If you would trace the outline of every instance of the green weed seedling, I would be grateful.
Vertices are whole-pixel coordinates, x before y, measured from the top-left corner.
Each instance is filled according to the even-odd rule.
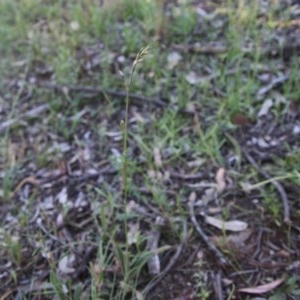
[[[23,257],[22,252],[22,246],[20,241],[20,237],[16,236],[12,236],[8,234],[5,234],[5,240],[6,238],[5,244],[5,248],[6,248],[8,252],[10,257],[15,264],[19,267],[21,265]]]
[[[204,299],[205,300],[210,298],[211,292],[206,288],[207,284],[207,280],[205,271],[201,270],[203,267],[204,263],[201,258],[199,260],[196,264],[196,265],[199,269],[199,271],[194,274],[196,292],[196,296],[200,299]]]
[[[269,213],[272,221],[273,222],[279,227],[281,226],[281,221],[280,221],[282,213],[282,208],[277,196],[272,188],[265,188],[264,196],[263,201],[266,207],[267,212]]]
[[[297,276],[291,276],[285,281],[283,285],[276,289],[272,296],[269,297],[268,300],[286,300],[290,299],[294,300],[299,299],[300,293],[300,284],[299,277]]]

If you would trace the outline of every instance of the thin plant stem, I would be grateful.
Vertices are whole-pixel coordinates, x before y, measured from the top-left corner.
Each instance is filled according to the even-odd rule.
[[[127,212],[126,210],[128,194],[127,166],[128,164],[127,152],[128,148],[128,131],[129,109],[130,99],[129,95],[132,82],[136,67],[142,61],[144,56],[148,55],[149,46],[141,49],[137,55],[134,61],[132,66],[130,75],[129,80],[125,80],[126,95],[125,108],[125,119],[121,123],[121,127],[123,131],[123,147],[122,170],[122,186],[123,198],[124,212],[125,242],[125,246],[124,265],[123,263],[124,268],[123,273],[124,271],[124,282],[127,283],[128,277],[127,279],[129,265],[130,261],[129,262],[129,257],[127,254],[129,249],[129,245],[127,240],[128,234]]]
[[[127,159],[128,137],[128,129],[129,109],[129,105],[130,99],[129,94],[133,78],[135,71],[137,65],[143,61],[143,59],[148,53],[150,46],[145,47],[141,49],[137,55],[133,63],[130,75],[129,81],[125,81],[126,94],[125,113],[125,118],[124,122],[120,123],[123,130],[123,155],[122,176],[122,187],[124,194],[124,200],[127,200],[128,189],[127,176]]]
[[[132,69],[130,77],[129,82],[125,82],[126,91],[125,112],[125,119],[122,125],[123,129],[123,155],[122,176],[122,187],[124,194],[124,199],[127,200],[128,189],[127,178],[127,157],[128,137],[128,130],[129,110],[129,93],[134,73],[134,69]]]

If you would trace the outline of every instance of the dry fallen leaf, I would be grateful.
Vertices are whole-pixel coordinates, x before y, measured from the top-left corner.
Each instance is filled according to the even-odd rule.
[[[61,191],[56,195],[56,199],[57,199],[59,203],[63,204],[67,203],[68,199],[67,191],[67,187],[63,187]]]
[[[211,188],[208,188],[204,190],[204,195],[203,195],[201,200],[202,200],[203,205],[207,205],[208,203],[212,201],[216,198],[216,194],[217,192],[215,187]]]
[[[161,268],[159,256],[156,254],[152,256],[149,260],[147,264],[148,266],[149,274],[152,275],[156,275],[160,273],[160,270]]]
[[[242,221],[237,220],[225,221],[209,216],[205,216],[205,222],[213,226],[222,230],[226,230],[236,232],[242,231],[248,228],[248,224]]]
[[[215,236],[211,237],[212,242],[217,246],[221,248],[229,247],[230,248],[234,247],[235,248],[240,248],[247,239],[251,236],[252,232],[252,230],[251,229],[247,229],[245,230],[240,232],[236,234],[232,234],[219,236]]]
[[[182,57],[179,53],[174,51],[174,52],[169,53],[167,57],[168,65],[168,69],[174,69],[182,59]]]
[[[24,185],[28,183],[33,185],[38,186],[39,184],[39,180],[32,176],[30,176],[25,178],[17,185],[17,186],[14,191],[13,194],[16,194]]]
[[[270,99],[266,99],[263,104],[259,112],[258,113],[258,117],[262,117],[268,114],[269,111],[273,105],[273,100],[269,98]]]
[[[129,224],[128,229],[127,235],[127,239],[128,245],[136,244],[137,241],[140,233],[139,232],[139,223],[135,223],[133,224]]]
[[[227,241],[235,244],[235,246],[240,246],[251,236],[252,232],[252,230],[248,228],[247,229],[236,234],[234,234],[228,235],[227,240]]]
[[[147,264],[148,266],[149,274],[152,275],[156,275],[160,273],[161,267],[160,260],[158,254],[158,245],[160,237],[161,234],[159,229],[159,225],[162,225],[164,221],[161,217],[157,217],[155,223],[156,224],[149,234],[146,248],[154,253],[154,255],[149,259]]]
[[[56,224],[58,228],[62,228],[63,227],[65,222],[64,221],[64,217],[62,213],[60,212],[57,217],[56,220]]]
[[[185,77],[186,81],[192,85],[194,85],[201,82],[201,78],[194,72],[192,70],[189,74],[185,75]]]
[[[129,214],[133,212],[137,205],[135,201],[134,200],[130,200],[126,206],[126,213]]]
[[[79,23],[76,21],[71,21],[70,24],[70,29],[73,31],[78,31],[80,27]]]
[[[147,171],[148,177],[152,180],[154,180],[156,177],[156,172],[153,170],[149,170]]]
[[[264,86],[257,92],[257,96],[258,98],[263,96],[269,92],[273,89],[289,79],[289,76],[287,75],[281,74],[283,75],[274,78],[268,85]]]
[[[135,122],[143,124],[147,123],[146,122],[145,118],[136,110],[133,110],[132,113],[134,117],[135,118],[133,118]]]
[[[251,123],[251,121],[246,115],[239,113],[234,114],[231,118],[231,122],[234,124],[239,126],[243,128],[244,127],[245,127]]]
[[[123,137],[123,132],[121,131],[116,131],[112,132],[114,131],[108,132],[109,131],[105,132],[105,135],[115,141],[121,141]]]
[[[205,159],[196,159],[198,160],[190,161],[187,163],[187,166],[191,168],[198,167],[202,166],[205,162]]]
[[[221,168],[217,171],[216,176],[217,188],[217,192],[220,193],[224,191],[226,187],[226,183],[225,178],[226,173],[224,168]]]
[[[75,272],[75,268],[74,268],[76,260],[74,253],[69,255],[65,256],[59,261],[58,266],[60,272],[64,274],[70,274]]]
[[[285,279],[285,277],[280,278],[282,279],[278,279],[272,282],[262,285],[254,287],[244,288],[239,289],[238,291],[240,292],[252,294],[262,294],[270,291],[274,289],[281,284],[282,284]]]
[[[191,194],[189,196],[189,202],[195,202],[195,201],[197,197],[197,195],[195,191],[191,192]]]
[[[140,292],[136,290],[135,295],[136,293],[136,299],[139,300],[144,300],[145,299],[141,292]]]
[[[154,160],[156,167],[161,167],[162,165],[162,163],[160,151],[158,147],[155,147],[153,151],[154,153]]]
[[[252,184],[248,182],[241,182],[239,183],[243,191],[247,193],[253,190],[253,189],[257,189],[258,188],[257,186]]]

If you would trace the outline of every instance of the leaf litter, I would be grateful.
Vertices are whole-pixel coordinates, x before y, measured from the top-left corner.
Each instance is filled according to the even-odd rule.
[[[269,164],[290,156],[291,164],[299,146],[299,114],[296,106],[275,100],[282,96],[284,86],[291,76],[288,72],[265,76],[268,65],[260,74],[261,85],[253,95],[258,101],[254,110],[259,112],[250,120],[246,114],[241,114],[243,120],[233,122],[239,129],[230,132],[241,148],[247,147],[248,159],[242,151],[241,169],[216,163],[213,159],[196,155],[190,148],[180,156],[172,158],[176,145],[168,157],[164,156],[164,147],[153,147],[154,143],[144,152],[143,143],[129,142],[129,158],[137,161],[141,169],[132,175],[132,197],[125,210],[130,218],[127,236],[134,255],[139,238],[147,237],[147,243],[141,245],[152,252],[138,282],[138,290],[132,292],[139,299],[156,299],[160,296],[166,299],[197,299],[195,273],[214,272],[211,277],[214,287],[207,280],[205,288],[211,292],[213,299],[221,299],[223,295],[229,296],[229,288],[237,287],[235,299],[246,299],[239,293],[262,294],[274,291],[285,279],[275,274],[267,268],[277,266],[276,273],[299,272],[299,264],[290,265],[290,260],[297,260],[299,253],[297,246],[299,227],[296,211],[299,207],[295,199],[299,192],[297,184],[275,179]],[[78,55],[83,65],[80,71],[88,75],[87,79],[68,85],[61,85],[52,80],[53,67],[43,63],[29,71],[33,76],[24,84],[13,83],[0,93],[7,104],[21,86],[29,90],[23,92],[17,117],[10,117],[7,106],[1,106],[0,132],[8,131],[11,138],[17,146],[28,140],[23,162],[21,154],[10,154],[10,159],[0,158],[2,168],[1,223],[1,293],[16,297],[32,295],[36,292],[42,294],[44,290],[53,291],[53,285],[49,284],[50,270],[56,273],[62,283],[63,293],[74,295],[77,284],[82,282],[86,293],[90,294],[91,269],[107,278],[97,287],[107,291],[114,278],[122,285],[121,260],[108,244],[106,249],[113,262],[103,262],[97,254],[100,236],[114,233],[108,228],[117,228],[116,238],[121,244],[124,213],[121,207],[119,167],[122,159],[122,133],[119,126],[123,109],[117,103],[106,109],[100,95],[105,94],[114,98],[113,103],[124,99],[127,93],[119,87],[107,89],[91,86],[90,81],[106,59],[112,70],[116,70],[115,61],[121,66],[131,59],[130,55],[112,51],[108,56],[103,54],[104,44],[80,48]],[[223,60],[230,48],[220,34],[215,42],[209,42],[210,37],[205,34],[206,22],[217,21],[223,26],[215,25],[216,33],[226,24],[226,11],[214,11],[215,2],[199,1],[199,6],[192,8],[199,14],[198,23],[189,41],[174,45],[171,49],[164,47],[170,72],[186,72],[183,76],[194,93],[191,98],[203,96],[199,90],[204,82],[212,91],[210,100],[226,91],[221,85],[219,91],[215,85],[220,73],[211,70],[209,63],[217,57]],[[191,136],[194,143],[199,137],[192,128],[191,115],[196,115],[204,133],[216,121],[211,117],[215,114],[210,105],[193,106],[188,115],[165,96],[164,80],[160,81],[158,97],[141,89],[139,93],[131,95],[132,103],[130,130],[134,135],[138,129],[135,120],[140,120],[150,134],[156,134],[157,128],[153,124],[161,118],[166,110],[176,111],[178,118],[185,118],[185,135]],[[272,183],[279,194],[272,193],[273,199],[289,195],[282,203],[292,231],[288,241],[284,225],[276,228],[270,219],[261,200],[262,189],[255,188],[258,178],[250,175],[258,164],[258,173]],[[62,102],[53,123],[50,114],[53,107],[47,103],[28,103],[28,99],[38,98],[36,92],[41,90],[44,94],[53,93]],[[183,69],[188,58],[187,54],[194,54],[206,66],[187,70]],[[262,56],[277,60],[279,47],[264,47],[263,43]],[[73,111],[67,108],[73,104],[68,101],[78,95],[86,100]],[[237,150],[226,141],[219,154],[224,157]],[[68,26],[74,32],[81,31],[81,24],[69,19]],[[247,57],[253,49],[245,43],[240,47]],[[13,193],[6,193],[4,180],[10,179]],[[200,247],[205,263],[199,268],[197,254]],[[286,60],[291,49],[287,43],[281,49]],[[180,237],[169,234],[176,225],[180,228]],[[79,124],[69,137],[62,129],[72,130],[75,121]],[[9,252],[9,245],[22,248],[20,252]],[[12,176],[5,170],[10,166],[16,168]],[[283,253],[280,249],[287,251],[288,255],[275,256],[274,251]],[[148,154],[156,170],[145,162]],[[262,19],[266,14],[265,7],[259,7]],[[206,37],[208,41],[199,43],[198,35]],[[246,64],[241,76],[246,76],[249,68]],[[233,186],[227,182],[226,173],[230,174]],[[277,35],[290,34],[281,28]],[[277,108],[286,105],[287,114]],[[151,182],[145,185],[144,176],[148,176]],[[266,229],[259,240],[259,234],[261,227]],[[215,211],[216,216],[207,216],[208,211]],[[18,60],[20,68],[26,65],[23,60]],[[170,92],[178,94],[177,87],[172,87]],[[225,236],[220,236],[220,230],[228,231]],[[66,115],[66,121],[60,114],[61,109]],[[233,261],[227,249],[236,256]],[[71,279],[74,286],[65,285]],[[109,199],[114,194],[114,205]],[[31,282],[40,282],[39,288]],[[23,213],[29,217],[25,223]],[[98,112],[95,104],[102,106]],[[153,275],[159,278],[152,282]],[[159,202],[153,201],[160,195]],[[182,208],[177,207],[179,199]],[[273,115],[279,111],[281,115]]]

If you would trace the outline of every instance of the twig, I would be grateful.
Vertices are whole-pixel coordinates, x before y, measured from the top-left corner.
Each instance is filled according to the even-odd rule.
[[[190,180],[196,180],[203,179],[204,175],[203,173],[188,174],[173,172],[169,172],[171,177],[173,177],[177,179]]]
[[[272,80],[268,85],[263,87],[257,92],[257,96],[263,96],[267,93],[273,89],[277,87],[289,79],[289,75],[283,75],[278,77],[277,77]]]
[[[151,290],[160,283],[163,278],[168,274],[175,264],[179,257],[186,243],[187,237],[187,223],[185,220],[183,223],[183,236],[181,244],[177,247],[177,249],[175,253],[164,270],[160,273],[156,279],[148,284],[144,289],[142,292],[143,295],[145,295],[149,293],[150,291]]]
[[[261,251],[261,246],[263,231],[263,229],[260,229],[257,237],[257,246],[255,251],[253,255],[252,256],[253,261],[257,256],[258,256]]]
[[[230,279],[232,277],[240,276],[246,274],[251,274],[256,273],[259,271],[256,269],[249,269],[247,270],[243,270],[234,272],[230,274],[229,275]]]
[[[116,91],[107,89],[97,88],[89,86],[81,86],[65,85],[61,85],[53,83],[45,82],[36,82],[35,85],[40,88],[49,89],[64,93],[66,92],[79,93],[102,94],[106,94],[111,96],[114,97],[120,98],[125,101],[127,95],[126,92]],[[161,99],[148,97],[134,94],[129,94],[129,98],[137,104],[142,104],[142,102],[146,102],[149,104],[153,104],[162,107],[166,106],[166,102],[165,104]]]
[[[189,205],[190,217],[192,222],[196,230],[202,239],[206,244],[208,247],[214,254],[220,262],[223,265],[227,265],[229,264],[227,260],[223,255],[209,239],[208,237],[201,228],[198,223],[195,216],[194,209],[194,201],[192,200],[189,201]]]
[[[151,275],[158,275],[160,272],[160,262],[159,257],[157,251],[158,246],[161,233],[160,228],[159,230],[159,225],[162,225],[164,221],[159,215],[156,219],[154,228],[151,231],[147,240],[147,244],[146,249],[154,253],[155,253],[148,261],[147,263],[150,276]]]
[[[26,121],[23,119],[28,119],[37,117],[38,116],[49,109],[49,105],[47,104],[42,104],[38,106],[33,108],[17,117],[6,121],[1,124],[0,125],[0,133],[4,132],[7,129],[13,126],[20,125],[24,123]]]
[[[209,45],[205,45],[198,43],[196,43],[191,45],[187,45],[179,44],[173,45],[173,48],[178,51],[193,53],[208,54],[220,54],[224,53],[228,51],[228,49],[226,46],[214,44]]]
[[[292,43],[288,41],[284,41],[286,42],[281,46],[265,45],[257,49],[254,47],[243,47],[240,49],[243,54],[249,54],[259,52],[261,56],[266,56],[277,57],[282,53],[284,57],[289,57],[293,54],[299,52],[300,48],[300,43],[296,42]],[[197,42],[197,43],[185,45],[181,44],[177,44],[172,47],[176,50],[186,53],[194,53],[206,55],[216,55],[225,53],[229,51],[230,47],[219,44],[214,43],[206,44],[202,44]]]
[[[289,202],[285,191],[281,184],[277,181],[276,180],[272,180],[271,182],[274,186],[281,197],[284,209],[284,222],[289,225],[291,225],[290,214]],[[272,177],[264,170],[260,167],[254,159],[245,148],[241,147],[242,152],[247,160],[265,179],[272,179]]]
[[[222,287],[221,274],[219,271],[218,273],[214,275],[214,287],[216,299],[221,300],[223,300],[224,299],[223,294]]]
[[[196,42],[197,43],[187,45],[179,44],[174,45],[173,48],[178,51],[181,51],[185,53],[194,53],[206,55],[216,55],[225,53],[229,51],[230,49],[228,46],[220,44],[213,43],[207,44],[203,44]],[[252,53],[255,51],[254,47],[243,47],[242,49],[241,47],[241,52],[245,54]]]

